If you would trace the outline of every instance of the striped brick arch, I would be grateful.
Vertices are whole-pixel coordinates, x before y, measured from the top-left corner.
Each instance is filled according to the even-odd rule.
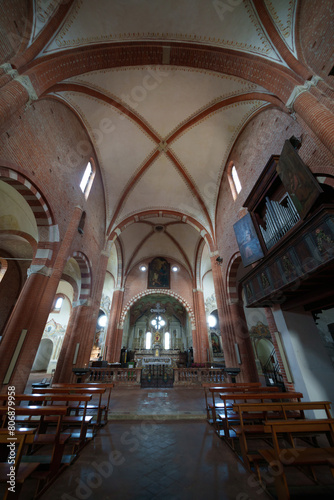
[[[134,296],[126,305],[123,309],[120,319],[120,323],[119,327],[123,329],[123,327],[127,312],[130,310],[131,306],[135,304],[139,300],[145,296],[152,294],[161,294],[168,295],[174,298],[184,306],[188,313],[193,330],[195,327],[195,316],[193,311],[189,303],[176,293],[170,290],[162,289],[153,289],[151,290],[146,290]]]
[[[12,186],[26,201],[34,214],[37,226],[51,226],[53,223],[52,216],[48,206],[41,193],[21,174],[11,169],[3,167],[0,167],[0,180]]]
[[[11,168],[5,167],[0,167],[0,180],[13,187],[25,200],[32,210],[37,225],[39,241],[37,243],[37,248],[32,263],[31,269],[47,266],[51,264],[53,257],[53,247],[54,243],[59,241],[59,233],[58,228],[54,223],[53,217],[50,209],[44,197],[41,193],[25,176]],[[32,242],[32,247],[34,247],[34,242]]]
[[[91,294],[91,286],[92,282],[91,275],[91,267],[87,258],[83,253],[79,252],[74,252],[71,258],[75,259],[79,266],[81,274],[81,287],[80,292],[79,301],[86,301]]]
[[[239,301],[237,278],[237,273],[239,266],[241,262],[241,257],[239,252],[233,255],[229,263],[227,270],[227,295],[230,303],[235,303]]]

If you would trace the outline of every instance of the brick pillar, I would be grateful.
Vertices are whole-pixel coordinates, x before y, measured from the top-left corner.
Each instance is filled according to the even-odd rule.
[[[88,321],[86,321],[86,327],[82,336],[82,348],[79,350],[77,362],[75,366],[80,367],[88,365],[90,358],[96,332],[97,321],[101,303],[101,299],[103,290],[110,251],[102,251],[99,258],[98,267],[95,273],[94,288],[92,292],[91,313]]]
[[[255,357],[251,340],[242,304],[237,300],[236,302],[230,302],[229,307],[233,324],[234,331],[236,332],[236,342],[239,350],[241,361],[241,365],[235,365],[240,367],[241,371],[237,381],[242,382],[259,382],[259,377],[255,361]]]
[[[95,335],[97,321],[105,277],[108,261],[109,253],[102,252],[99,260],[99,264],[95,274],[95,286],[91,297],[83,304],[75,304],[70,318],[61,352],[58,360],[56,372],[54,378],[55,382],[70,382],[73,374],[72,370],[76,367],[82,368],[88,366]]]
[[[230,315],[230,312],[228,307],[226,294],[224,286],[221,268],[216,261],[216,255],[211,257],[211,262],[213,277],[218,313],[219,322],[221,333],[222,344],[224,356],[225,364],[226,367],[238,367],[234,344],[235,340],[235,336]]]
[[[15,385],[17,394],[24,391],[43,333],[66,261],[75,235],[82,212],[81,208],[76,207],[73,213],[56,258],[53,268],[48,270],[49,274],[34,273],[29,276],[22,290],[17,302],[5,328],[0,348],[1,365],[0,372],[0,380],[2,384],[8,369],[23,330],[27,331],[25,339],[16,362],[15,368],[10,378],[9,385]],[[7,385],[3,385],[1,391],[6,391]]]
[[[312,131],[328,149],[334,156],[334,113],[329,110],[325,105],[321,104],[317,98],[309,92],[305,91],[297,95],[296,99],[290,98],[289,107],[295,111]]]
[[[73,355],[70,361],[69,348],[72,337],[75,334],[72,332],[79,332],[79,319],[81,314],[84,315],[82,310],[86,308],[78,303],[72,305],[72,311],[70,316],[61,350],[57,363],[56,370],[53,378],[53,382],[56,383],[66,382],[67,372],[67,368],[70,364],[72,367]]]
[[[6,123],[11,116],[12,115],[21,108],[28,103],[30,98],[28,90],[20,83],[16,80],[12,80],[5,85],[0,89],[0,131],[3,130]]]
[[[274,333],[278,331],[274,316],[271,309],[268,307],[264,309],[268,324],[269,329],[274,347],[276,356],[279,364],[280,369],[283,379],[285,387],[287,391],[293,391],[295,390],[293,382],[288,382],[287,376],[278,346],[276,338]]]
[[[9,74],[3,74],[1,75],[0,76],[0,88],[4,87],[6,84],[10,82],[12,78],[11,77]]]
[[[86,363],[79,363],[79,353],[85,349],[85,341],[87,334],[87,330],[91,329],[92,318],[94,309],[91,305],[79,305],[75,308],[73,317],[66,332],[66,343],[62,349],[58,360],[56,373],[54,378],[55,382],[66,383],[73,381],[73,368],[76,367],[84,368],[88,366],[89,358]],[[92,345],[87,345],[90,347],[89,354],[90,354]],[[75,358],[76,350],[77,352],[76,360]],[[96,325],[96,317],[95,320],[95,327]]]
[[[119,328],[120,319],[123,305],[124,293],[124,289],[118,289],[114,291],[113,296],[110,315],[108,327],[107,331],[106,344],[107,350],[106,359],[110,362],[118,362],[120,358],[123,330]]]
[[[196,338],[196,342],[194,346],[194,363],[205,363],[209,361],[208,356],[210,357],[209,350],[208,328],[207,325],[203,291],[198,289],[193,290],[194,311],[195,316],[196,326],[195,334]]]

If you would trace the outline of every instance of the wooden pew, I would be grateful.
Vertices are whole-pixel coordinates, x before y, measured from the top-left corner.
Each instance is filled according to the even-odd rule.
[[[93,438],[93,432],[91,435],[86,431],[93,418],[92,416],[86,416],[86,409],[88,404],[92,398],[91,394],[80,394],[15,394],[16,402],[20,403],[27,401],[31,404],[42,405],[44,406],[49,404],[53,405],[57,403],[65,404],[67,409],[67,416],[62,419],[62,423],[64,427],[67,426],[68,428],[81,426],[80,436],[77,432],[71,432],[70,442],[73,444],[73,453],[82,448],[82,447],[86,442],[86,440]],[[83,416],[69,416],[70,403],[78,405],[82,405],[83,412]],[[57,424],[57,418],[53,416],[43,418],[41,423],[39,424],[44,426],[39,433],[45,433],[48,424]],[[18,416],[17,414],[16,418],[17,422],[23,423],[28,423],[31,418],[26,415]],[[0,400],[7,401],[7,395],[0,395]],[[1,425],[5,425],[4,421]]]
[[[78,404],[74,405],[67,404],[70,413],[71,410],[76,409],[78,414],[69,416],[63,421],[76,426],[81,425],[81,434],[85,433],[86,438],[90,439],[95,436],[97,428],[97,421],[93,421],[93,416],[87,416],[86,413],[88,409],[87,401],[84,405],[81,404],[79,396],[82,397],[82,402],[85,401],[83,396],[91,396],[91,400],[94,395],[99,397],[99,404],[93,407],[96,411],[96,418],[98,418],[98,408],[101,401],[102,395],[106,392],[106,388],[94,388],[88,389],[83,386],[79,388],[53,388],[37,389],[33,390],[33,393],[52,395],[63,395],[63,400],[67,401],[67,395],[76,396]],[[91,427],[91,432],[87,431],[87,426]],[[79,415],[79,410],[82,411],[82,415]],[[85,426],[86,430],[83,430]],[[82,434],[80,439],[82,440]]]
[[[25,416],[29,418],[24,422],[38,426],[34,433],[27,436],[24,444],[30,445],[30,450],[37,445],[40,447],[45,445],[52,450],[39,455],[34,454],[24,455],[20,458],[22,463],[31,464],[37,464],[38,469],[33,472],[32,476],[38,480],[38,493],[45,489],[49,482],[55,479],[64,467],[68,465],[73,461],[75,457],[71,455],[69,456],[64,454],[65,446],[71,435],[61,433],[62,422],[62,418],[67,415],[67,406],[37,406],[15,406],[16,421]],[[43,434],[44,422],[51,416],[57,420],[56,432],[52,434]],[[0,412],[3,415],[7,413],[7,408],[2,406]],[[5,429],[2,429],[2,434],[4,434]]]
[[[317,420],[287,421],[281,421],[265,422],[264,426],[265,432],[271,434],[273,445],[273,449],[259,449],[259,453],[275,472],[274,479],[278,500],[289,500],[290,496],[288,484],[283,467],[300,466],[304,466],[311,467],[314,478],[315,478],[313,466],[324,465],[330,467],[333,474],[334,460],[334,419],[319,419]],[[314,435],[321,433],[326,433],[330,447],[316,448],[297,448],[294,445],[288,448],[283,448],[279,445],[278,434],[288,434],[294,438],[301,434],[310,433]]]
[[[260,403],[274,401],[279,402],[295,400],[299,402],[303,396],[303,393],[291,392],[270,392],[264,391],[259,393],[248,392],[244,393],[224,394],[220,394],[220,399],[222,399],[224,403],[224,412],[217,415],[216,433],[221,437],[228,438],[230,437],[230,426],[232,422],[234,423],[239,422],[239,415],[232,410],[226,403],[229,402],[235,404],[238,402],[244,403],[249,402]],[[220,430],[220,426],[224,427],[221,434]],[[232,446],[233,442],[231,442]]]
[[[247,386],[243,387],[239,387],[233,388],[229,387],[221,389],[221,387],[211,387],[207,389],[211,395],[212,399],[212,403],[208,405],[212,416],[212,423],[216,429],[217,426],[217,412],[224,411],[225,406],[232,408],[232,404],[225,402],[223,404],[220,398],[220,394],[250,393],[268,393],[279,392],[279,388],[274,386],[262,386],[258,387]],[[217,397],[219,398],[219,402],[217,401]]]
[[[231,388],[239,388],[243,387],[256,388],[254,387],[261,388],[261,383],[223,383],[201,383],[204,390],[205,402],[205,406],[207,414],[207,421],[211,424],[213,423],[212,414],[212,403],[208,402],[208,397],[210,394],[209,389],[214,387],[223,389],[221,392],[224,392],[224,389]],[[218,407],[223,408],[223,403],[218,403]]]
[[[13,499],[18,499],[24,482],[40,465],[38,462],[29,464],[21,461],[27,437],[33,435],[35,431],[34,429],[22,431],[16,431],[10,436],[7,429],[0,429],[0,455],[1,459],[0,464],[0,483],[6,483],[6,489],[2,500]],[[8,451],[9,437],[16,443],[15,452],[15,460],[13,457],[13,463],[8,463]],[[15,494],[8,489],[12,486],[6,482],[10,479],[10,474],[11,470],[10,467],[15,467]]]
[[[114,383],[87,383],[73,384],[57,383],[52,385],[52,388],[63,388],[67,389],[86,388],[89,390],[91,388],[102,388],[106,389],[108,395],[106,404],[102,404],[102,393],[100,396],[99,405],[88,405],[86,410],[97,410],[97,420],[96,424],[99,426],[107,424],[108,418],[108,414],[110,405],[111,391],[114,387]],[[73,407],[74,411],[78,409]],[[79,409],[83,409],[80,406]]]
[[[265,430],[265,422],[272,420],[282,419],[282,421],[298,420],[305,419],[305,411],[319,412],[325,412],[327,419],[331,419],[331,411],[330,413],[331,403],[328,401],[317,402],[286,402],[264,403],[248,403],[234,404],[233,409],[239,416],[239,422],[231,423],[229,428],[235,432],[239,442],[242,459],[247,469],[251,470],[252,463],[259,475],[258,462],[261,457],[256,449],[255,454],[249,452],[249,439],[265,439],[269,437]]]

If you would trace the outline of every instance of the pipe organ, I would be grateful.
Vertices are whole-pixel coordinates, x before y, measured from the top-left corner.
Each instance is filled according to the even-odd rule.
[[[261,234],[268,250],[280,240],[300,219],[299,214],[288,193],[281,202],[275,201],[271,201],[267,196],[265,199],[265,214],[262,219],[265,223],[265,229],[260,225]]]

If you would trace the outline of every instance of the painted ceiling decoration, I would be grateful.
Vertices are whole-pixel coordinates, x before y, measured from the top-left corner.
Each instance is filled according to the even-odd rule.
[[[121,256],[123,270],[127,273],[142,261],[160,255],[183,266],[193,279],[198,267],[204,274],[210,267],[210,253],[214,248],[217,205],[222,179],[234,145],[245,126],[259,113],[274,105],[284,108],[281,98],[276,95],[280,79],[286,77],[294,88],[293,73],[272,41],[270,29],[275,29],[288,52],[296,56],[295,29],[297,0],[229,0],[225,2],[200,0],[100,0],[33,0],[33,22],[28,50],[35,55],[27,64],[28,71],[39,83],[43,96],[60,101],[74,112],[88,133],[102,177],[105,193],[107,238],[118,241],[117,255]],[[247,79],[240,77],[240,65],[254,63],[259,65]],[[276,75],[262,85],[261,72],[272,67]],[[204,239],[211,242],[210,251],[202,244]],[[164,227],[160,234],[153,229],[157,224]],[[113,268],[113,275],[118,276],[120,272]],[[51,36],[45,28],[52,26]]]

